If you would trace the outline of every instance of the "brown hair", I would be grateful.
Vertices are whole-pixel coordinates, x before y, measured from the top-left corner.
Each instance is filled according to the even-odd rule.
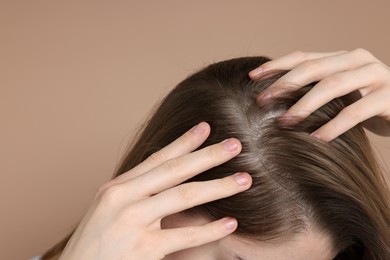
[[[306,86],[296,91],[287,93],[263,104],[256,104],[255,96],[287,72],[273,72],[255,81],[248,78],[248,72],[270,59],[263,57],[242,57],[214,63],[191,75],[177,85],[166,97],[157,108],[116,170],[115,177],[131,169],[151,155],[177,138],[194,125],[202,121],[208,122],[211,127],[211,135],[199,149],[231,137],[239,138],[242,144],[242,152],[232,160],[198,175],[188,181],[199,181],[219,178],[241,171],[247,171],[252,175],[253,183],[249,190],[227,198],[211,202],[190,210],[215,220],[229,215],[237,218],[239,225],[234,234],[247,238],[265,241],[287,238],[312,227],[331,236],[335,250],[341,253],[335,259],[390,259],[390,196],[383,175],[362,127],[358,125],[329,143],[313,138],[309,134],[331,119],[346,106],[344,98],[337,98],[320,108],[300,123],[292,125],[282,125],[275,118],[299,100],[315,83]],[[43,260],[64,249],[69,236],[45,254]]]

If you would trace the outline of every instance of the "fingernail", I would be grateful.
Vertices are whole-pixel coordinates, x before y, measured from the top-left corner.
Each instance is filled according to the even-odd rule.
[[[225,150],[232,152],[233,151],[237,150],[238,146],[237,141],[233,140],[235,139],[228,138],[230,139],[227,139],[222,142]]]
[[[251,73],[253,77],[255,77],[262,73],[264,70],[262,67],[259,67],[255,69],[250,72]]]
[[[321,138],[319,134],[315,132],[314,132],[309,135],[317,139],[321,140]]]
[[[203,124],[200,124],[196,125],[196,126],[192,128],[192,132],[196,134],[200,134],[204,132],[205,132],[206,128],[203,126],[201,125]]]
[[[240,186],[244,186],[248,184],[249,183],[248,176],[247,178],[246,174],[242,173],[237,173],[233,175],[235,180]]]
[[[237,226],[237,221],[235,219],[228,217],[229,218],[225,218],[224,223],[225,228],[228,230],[234,230]]]

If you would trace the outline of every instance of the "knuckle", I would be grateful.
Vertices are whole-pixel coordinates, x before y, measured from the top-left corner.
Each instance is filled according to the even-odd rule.
[[[344,95],[344,88],[343,79],[341,75],[335,75],[326,78],[320,81],[317,88],[318,94],[328,98],[333,99],[338,96]]]
[[[336,86],[338,86],[336,85],[340,83],[340,78],[336,75],[332,75],[334,76],[330,76],[325,78],[321,80],[321,85],[325,86],[327,88]]]
[[[215,180],[217,186],[221,187],[217,189],[221,190],[221,192],[230,193],[234,190],[236,190],[237,185],[238,186],[236,181],[235,180],[233,176],[229,176],[219,179]]]
[[[105,191],[105,190],[114,185],[115,185],[114,180],[110,180],[110,181],[105,183],[97,189],[95,196],[96,197],[102,196],[102,195]]]
[[[300,50],[296,50],[298,51],[294,51],[292,54],[293,56],[299,59],[303,59],[306,58],[306,53]]]
[[[168,159],[163,151],[159,151],[150,155],[147,159],[148,162],[153,165],[159,165],[163,163]]]
[[[209,234],[212,238],[217,239],[221,237],[226,234],[226,230],[222,223],[213,223],[210,228],[209,231],[210,234]]]
[[[351,120],[355,121],[355,122],[360,120],[361,116],[361,112],[357,111],[359,110],[357,109],[352,106],[349,106],[345,108],[341,111],[341,114],[350,119],[347,121],[351,121]]]
[[[234,178],[233,176],[229,176],[224,178],[223,178],[215,181],[214,186],[215,184],[215,192],[213,192],[213,195],[219,197],[223,197],[230,196],[237,193],[240,189],[241,191],[241,187]]]
[[[98,188],[96,192],[96,196],[95,194],[96,197],[103,195],[102,194],[107,188],[108,187],[107,184],[104,184],[104,185]]]
[[[187,147],[193,147],[196,143],[196,137],[199,135],[193,134],[191,133],[193,132],[188,132],[181,138],[177,139],[178,145],[178,146]]]
[[[179,195],[180,198],[185,201],[191,201],[195,198],[196,194],[196,190],[194,186],[190,183],[191,184],[187,184],[181,185],[177,187],[177,191]]]
[[[102,203],[106,206],[110,207],[114,207],[120,204],[122,196],[123,195],[121,190],[117,185],[115,186],[111,186],[102,191],[101,196],[101,203]]]
[[[313,59],[309,60],[306,60],[302,62],[300,66],[305,70],[307,70],[311,69],[311,70],[318,65],[318,62],[316,60],[312,60]]]
[[[179,173],[182,168],[182,164],[180,160],[176,158],[172,159],[170,159],[165,162],[165,166],[168,171],[175,173]]]
[[[206,156],[212,160],[214,160],[220,157],[221,155],[221,153],[219,147],[218,148],[215,146],[211,146],[213,147],[210,147],[205,150],[206,152]]]
[[[367,50],[363,48],[357,48],[353,50],[353,53],[359,57],[367,59],[372,59],[374,56]]]
[[[197,244],[197,232],[195,228],[193,227],[189,227],[185,229],[184,236],[187,242],[189,242],[191,244]]]
[[[333,120],[329,121],[326,125],[329,129],[330,131],[328,132],[335,133],[339,133],[341,129],[341,126],[336,122],[334,121],[336,120]]]

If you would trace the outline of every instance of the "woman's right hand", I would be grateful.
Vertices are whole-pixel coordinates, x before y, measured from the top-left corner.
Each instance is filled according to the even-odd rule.
[[[148,158],[136,167],[108,182],[99,189],[92,205],[84,217],[62,253],[60,259],[162,259],[167,255],[177,251],[202,245],[222,238],[233,232],[237,227],[237,221],[233,218],[228,217],[209,223],[205,225],[171,229],[161,229],[161,219],[165,217],[201,204],[233,195],[248,189],[251,185],[251,176],[247,173],[238,173],[232,176],[204,182],[196,182],[177,185],[200,173],[225,162],[238,155],[241,150],[241,144],[237,139],[231,138],[221,143],[209,146],[194,152],[207,138],[210,132],[210,127],[207,123],[203,122],[198,125],[170,144]]]

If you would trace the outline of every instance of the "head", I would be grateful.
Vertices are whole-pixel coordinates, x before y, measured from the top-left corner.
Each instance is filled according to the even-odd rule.
[[[350,260],[353,253],[365,259],[384,259],[390,257],[390,217],[388,191],[384,184],[383,177],[371,150],[369,142],[362,128],[357,126],[329,143],[312,138],[309,134],[334,117],[346,105],[342,98],[336,99],[321,108],[299,124],[287,126],[278,124],[277,116],[284,112],[309,90],[313,85],[306,86],[298,91],[288,93],[264,104],[257,104],[256,95],[287,72],[275,72],[255,81],[248,78],[248,72],[269,59],[262,57],[245,57],[220,62],[212,64],[188,77],[177,85],[161,103],[148,121],[145,128],[117,171],[117,175],[127,171],[140,163],[150,155],[170,143],[200,121],[207,121],[211,127],[210,137],[199,149],[231,137],[239,139],[242,144],[242,152],[235,158],[219,166],[200,174],[189,181],[201,181],[219,178],[241,171],[246,171],[251,174],[253,182],[250,189],[242,193],[197,207],[169,218],[165,222],[167,227],[178,225],[187,221],[208,221],[230,216],[237,218],[239,225],[234,235],[220,242],[228,248],[234,248],[232,243],[250,241],[250,248],[257,248],[263,252],[267,248],[274,248],[290,245],[297,249],[299,243],[310,252],[310,241],[316,241],[336,255],[342,252]],[[291,259],[291,253],[286,249],[284,258],[271,259]],[[320,253],[323,248],[318,248]],[[189,254],[186,259],[191,259]]]
[[[239,224],[237,230],[231,235],[219,241],[171,255],[166,259],[364,259],[390,259],[390,214],[388,189],[363,129],[358,125],[329,143],[313,138],[309,134],[334,117],[346,105],[343,98],[338,98],[325,105],[299,123],[291,125],[281,125],[276,119],[309,90],[314,83],[261,104],[256,103],[256,95],[287,72],[281,71],[270,73],[255,81],[248,78],[248,72],[270,59],[263,57],[242,57],[212,64],[191,75],[177,85],[156,108],[117,169],[114,177],[126,172],[140,163],[150,155],[173,141],[194,125],[202,121],[208,122],[211,127],[211,135],[199,149],[231,137],[239,139],[242,145],[242,152],[231,160],[196,176],[188,181],[203,181],[224,177],[244,170],[252,175],[252,185],[249,190],[227,198],[211,202],[168,217],[162,221],[163,229],[207,222],[229,216],[235,217]]]

